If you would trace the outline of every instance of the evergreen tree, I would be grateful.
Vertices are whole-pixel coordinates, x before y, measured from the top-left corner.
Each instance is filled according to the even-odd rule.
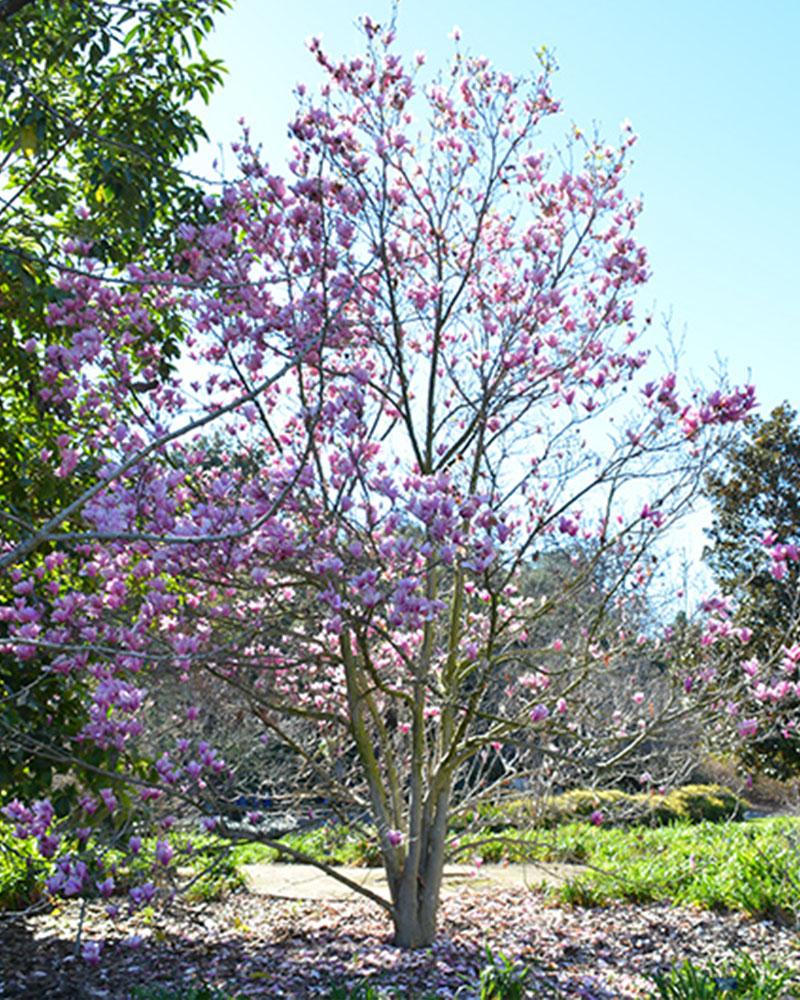
[[[798,563],[789,559],[780,573],[771,572],[762,559],[765,538],[772,538],[771,544],[796,545],[800,542],[800,429],[796,421],[796,412],[785,402],[773,410],[768,419],[752,418],[747,431],[726,453],[723,464],[707,478],[707,494],[713,505],[713,521],[705,556],[721,589],[736,596],[739,620],[753,630],[747,653],[761,659],[765,672],[782,673],[781,662],[774,662],[782,647],[788,649],[798,640]],[[783,776],[800,771],[800,747],[792,728],[787,739],[783,732],[797,706],[796,699],[792,705],[781,702],[780,712],[765,705],[770,725],[747,748],[745,762],[758,765],[771,773]]]

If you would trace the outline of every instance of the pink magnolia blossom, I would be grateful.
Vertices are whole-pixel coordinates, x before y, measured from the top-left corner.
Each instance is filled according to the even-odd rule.
[[[747,738],[754,736],[758,730],[758,721],[754,718],[748,718],[740,721],[737,726],[737,731],[740,737]]]
[[[168,866],[174,854],[174,850],[168,842],[163,840],[159,840],[156,845],[155,852],[156,861],[163,866]]]

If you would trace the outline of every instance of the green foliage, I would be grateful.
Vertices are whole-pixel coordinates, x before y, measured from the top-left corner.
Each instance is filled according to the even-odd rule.
[[[202,850],[192,860],[193,879],[187,891],[187,898],[191,901],[207,902],[224,898],[234,892],[243,890],[247,882],[229,852],[222,857],[210,858]]]
[[[569,905],[599,906],[614,900],[634,902],[661,902],[740,911],[790,924],[800,918],[800,886],[796,873],[800,868],[800,822],[789,818],[755,820],[744,823],[705,821],[691,822],[708,796],[690,786],[675,800],[683,818],[668,825],[594,826],[584,821],[565,823],[550,829],[502,827],[488,833],[457,833],[457,858],[479,858],[484,862],[538,862],[583,864],[591,869],[550,892]],[[320,828],[283,838],[314,859],[342,865],[366,864],[372,857],[362,852],[367,837],[340,826]],[[231,850],[234,865],[277,861],[277,852],[261,845],[237,845]],[[730,801],[723,795],[720,800],[728,807]]]
[[[230,6],[229,0],[173,0],[168,4],[137,0],[124,4],[101,4],[88,0],[39,0],[0,20],[0,162],[11,201],[1,219],[3,240],[9,255],[30,265],[16,277],[36,281],[38,251],[48,260],[56,239],[44,232],[51,223],[59,234],[92,241],[97,257],[124,263],[140,252],[144,235],[167,241],[167,223],[200,206],[196,188],[179,169],[179,163],[206,136],[199,116],[188,108],[194,99],[207,100],[224,75],[221,63],[208,57],[202,46],[213,27],[214,17]]]
[[[501,953],[493,954],[491,950],[487,945],[486,952],[487,962],[480,972],[479,981],[479,1000],[521,1000],[525,995],[525,982],[531,971],[519,963],[511,960]]]
[[[344,986],[335,986],[328,995],[328,1000],[386,1000],[400,998],[400,992],[393,989],[386,991],[374,984],[366,982],[351,988]]]
[[[657,995],[665,1000],[704,1000],[720,996],[720,992],[715,978],[703,970],[697,968],[690,961],[686,961],[665,974],[655,975],[653,979],[656,985]]]
[[[566,904],[596,906],[615,900],[634,902],[662,901],[713,909],[731,909],[792,924],[800,914],[800,889],[795,872],[800,868],[800,824],[790,819],[762,820],[744,823],[682,822],[658,826],[594,826],[586,822],[570,822],[551,829],[499,829],[490,833],[458,834],[459,857],[480,859],[484,862],[529,862],[576,863],[591,866],[589,871],[551,891]],[[364,834],[350,834],[344,827],[324,828],[284,838],[290,844],[315,859],[341,864],[367,863],[371,857],[363,854]],[[257,845],[234,846],[231,857],[236,865],[277,860],[277,852]],[[693,792],[687,793],[688,801],[695,801]]]
[[[320,826],[283,836],[280,840],[291,848],[318,860],[324,860],[337,865],[361,867],[374,867],[381,864],[380,850],[375,832],[370,828],[354,829],[342,824]],[[292,862],[292,857],[282,854],[276,849],[255,843],[244,843],[233,847],[232,854],[236,864],[269,863],[275,861]]]
[[[601,906],[616,900],[637,903],[661,902],[737,911],[791,925],[800,921],[800,820],[781,818],[724,824],[705,822],[655,827],[595,827],[585,822],[572,822],[550,830],[503,830],[488,839],[463,835],[459,839],[467,857],[490,861],[570,863],[585,864],[588,870],[549,891],[564,904],[579,906]],[[277,861],[277,852],[260,844],[243,844],[230,847],[215,839],[195,839],[181,866],[196,873],[188,898],[213,900],[244,887],[241,865]],[[15,841],[8,825],[0,826],[0,909],[34,900],[40,892],[48,867],[38,858],[33,844]],[[371,859],[362,853],[366,837],[338,826],[295,834],[285,839],[314,859],[347,865]],[[120,892],[144,877],[152,877],[155,841],[147,839],[134,863],[111,851],[106,854],[106,866],[117,865],[115,878]],[[188,846],[179,837],[174,843],[179,852]]]
[[[59,479],[57,438],[67,427],[69,403],[51,404],[41,396],[44,353],[64,335],[46,320],[49,308],[61,300],[57,277],[67,263],[62,247],[68,237],[86,241],[110,278],[118,281],[120,266],[140,258],[144,246],[152,263],[168,259],[175,247],[178,220],[204,218],[203,189],[178,166],[205,135],[200,119],[189,105],[198,98],[206,101],[223,76],[223,67],[202,50],[215,16],[230,7],[230,0],[136,0],[123,4],[78,0],[24,0],[0,6],[0,534],[13,541],[26,537],[56,510],[63,509],[91,480],[96,463],[90,448],[85,448],[74,476]],[[63,750],[85,722],[80,681],[46,673],[47,655],[22,662],[0,653],[0,805],[11,793],[30,798],[47,792],[55,775],[71,769]],[[179,315],[154,315],[153,339],[159,340],[162,376],[168,374],[183,330]],[[0,598],[7,601],[12,580],[0,578]],[[71,580],[66,569],[64,585],[87,587],[86,580]],[[114,760],[109,758],[88,763],[114,769]],[[91,784],[90,770],[80,777]]]
[[[800,565],[790,562],[783,580],[777,580],[764,565],[761,539],[767,531],[773,532],[778,543],[800,543],[800,431],[794,410],[785,402],[773,410],[768,419],[756,418],[749,422],[747,435],[735,442],[726,453],[723,465],[706,478],[706,493],[713,507],[713,520],[705,556],[719,585],[727,592],[735,595],[739,604],[738,621],[754,631],[748,647],[748,655],[756,655],[768,662],[782,646],[798,641],[796,597],[800,573]],[[774,777],[787,777],[800,772],[800,743],[783,738],[780,725],[762,726],[762,734],[747,745],[741,756],[746,765],[756,765]],[[771,722],[796,715],[797,701],[782,705],[780,714]]]
[[[45,867],[31,843],[17,840],[13,834],[13,829],[9,824],[0,821],[0,910],[20,910],[35,902],[40,897],[45,871]]]
[[[131,991],[132,1000],[237,1000],[237,996],[211,986],[201,985],[195,985],[174,987],[154,986],[135,986]]]
[[[600,829],[585,837],[585,860],[591,869],[553,892],[563,901],[575,905],[602,905],[614,899],[637,903],[661,901],[706,908],[736,910],[794,925],[800,917],[800,893],[796,874],[800,857],[800,824],[795,820],[782,819],[723,825],[706,823],[656,828]],[[556,832],[561,843],[569,832],[568,828]]]
[[[351,988],[344,986],[337,986],[333,987],[328,996],[328,1000],[380,1000],[382,994],[375,985],[368,983],[363,983]]]
[[[206,902],[219,900],[245,888],[245,879],[240,869],[241,863],[234,855],[227,843],[212,837],[194,837],[172,832],[169,842],[175,851],[178,865],[189,875],[185,885],[186,898],[191,901]],[[129,887],[146,879],[152,879],[159,869],[155,856],[157,837],[143,838],[140,853],[133,857],[127,852],[112,850],[105,851],[104,860],[107,868],[114,866],[118,891],[125,892]]]
[[[45,320],[47,308],[61,297],[55,278],[65,262],[60,246],[67,237],[91,243],[93,256],[112,268],[141,258],[143,245],[153,261],[164,260],[174,248],[177,221],[203,218],[202,189],[179,169],[179,163],[205,135],[201,121],[188,105],[196,98],[207,100],[222,78],[222,65],[205,54],[201,45],[213,26],[213,17],[227,8],[230,0],[177,0],[168,4],[138,0],[122,5],[90,1],[39,0],[0,20],[0,187],[4,188],[0,209],[0,499],[4,511],[20,520],[3,524],[9,533],[47,512],[65,493],[65,485],[38,456],[42,447],[52,447],[66,413],[40,399],[41,351],[31,352],[23,347],[29,339],[44,347],[60,336]],[[155,335],[161,342],[166,373],[181,327],[166,316]]]
[[[374,983],[366,981],[353,987],[349,987],[340,985],[334,986],[328,994],[326,1000],[435,1000],[436,993],[428,993],[421,995],[394,987],[381,987]]]
[[[662,796],[654,793],[627,793],[614,789],[603,790],[577,789],[563,793],[541,803],[534,799],[520,796],[497,803],[487,802],[460,813],[454,819],[454,829],[467,829],[473,822],[486,829],[497,830],[508,828],[551,827],[563,824],[578,818],[588,818],[594,812],[602,813],[604,823],[657,825],[676,822],[723,821],[740,816],[743,804],[733,792],[720,785],[688,785]]]
[[[245,879],[240,869],[241,861],[235,858],[227,843],[209,837],[193,838],[174,833],[170,838],[181,868],[190,872],[185,895],[189,900],[206,902],[220,899],[245,888]],[[0,820],[0,911],[25,907],[41,897],[45,879],[52,869],[52,863],[41,858],[34,840],[18,840],[13,833],[13,826]],[[141,851],[135,856],[112,847],[101,852],[105,873],[113,869],[117,893],[125,893],[132,886],[146,880],[163,877],[155,858],[156,837],[143,838]],[[64,840],[58,853],[67,853],[77,845]],[[88,847],[94,849],[97,845],[90,840]]]
[[[755,916],[762,916],[788,924],[794,924],[800,915],[800,881],[798,877],[800,858],[800,832],[796,831],[780,843],[763,844],[755,836],[737,853],[738,878],[734,886],[733,898],[738,908]]]
[[[742,953],[732,963],[710,970],[697,967],[690,961],[686,961],[666,973],[658,974],[652,977],[657,990],[651,996],[660,1000],[703,1000],[728,996],[736,996],[753,1000],[784,1000],[800,996],[800,988],[793,972],[762,958],[757,961],[746,953]]]
[[[720,822],[741,817],[743,810],[743,803],[731,790],[720,785],[687,785],[671,791],[653,804],[653,813],[660,823],[680,821],[699,822],[703,821]]]

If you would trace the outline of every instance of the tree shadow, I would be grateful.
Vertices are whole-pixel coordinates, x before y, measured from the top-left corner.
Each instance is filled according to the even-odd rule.
[[[88,909],[83,931],[85,942],[106,939],[99,962],[94,966],[76,953],[74,936],[80,904],[64,905],[60,912],[0,924],[0,997],[32,1000],[130,1000],[136,987],[142,1000],[226,1000],[230,997],[293,1000],[328,998],[336,985],[351,990],[364,983],[397,988],[396,1000],[428,1000],[435,996],[471,1000],[479,995],[479,976],[488,963],[487,942],[501,967],[506,956],[514,976],[523,967],[529,970],[523,995],[572,997],[595,1000],[644,995],[652,975],[688,958],[700,966],[719,961],[719,954],[765,950],[761,925],[733,915],[673,908],[664,903],[607,907],[550,907],[539,892],[524,889],[464,890],[444,898],[440,935],[432,947],[409,952],[393,947],[387,916],[363,900],[286,900],[243,893],[210,904],[177,904],[164,914],[143,914],[116,928],[103,918],[100,906]],[[773,926],[769,930],[769,957],[779,958],[788,948],[789,932]],[[133,932],[143,935],[136,947],[130,947]],[[207,986],[206,992],[189,992],[190,986]]]
[[[446,926],[433,948],[409,952],[393,947],[388,922],[382,935],[374,933],[375,920],[364,926],[364,908],[355,906],[349,915],[345,903],[338,923],[325,924],[324,916],[305,924],[302,917],[293,925],[283,919],[272,928],[267,920],[256,932],[231,909],[226,927],[211,931],[203,920],[193,929],[190,910],[186,910],[187,926],[157,931],[133,948],[120,936],[104,942],[98,964],[93,965],[76,952],[75,938],[67,928],[42,934],[33,919],[2,926],[0,957],[0,997],[51,1000],[128,1000],[137,987],[145,1000],[221,1000],[227,996],[298,999],[327,997],[336,985],[350,990],[363,983],[398,988],[398,999],[438,996],[473,996],[486,953],[482,946],[449,940]],[[190,994],[190,986],[220,989],[221,994]],[[99,938],[99,927],[86,926],[85,941]],[[231,920],[240,932],[231,936]]]

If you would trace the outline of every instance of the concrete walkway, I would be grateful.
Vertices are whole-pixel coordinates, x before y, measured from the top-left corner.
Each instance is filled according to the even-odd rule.
[[[311,865],[278,863],[245,865],[242,869],[250,891],[256,894],[288,899],[309,900],[342,899],[356,895],[354,890]],[[557,885],[588,870],[580,865],[545,863],[539,864],[485,864],[477,870],[469,866],[448,866],[445,870],[443,892],[456,892],[463,888],[472,889],[493,888],[533,888],[543,885]],[[388,888],[383,869],[342,867],[336,870],[353,881],[388,899]]]

